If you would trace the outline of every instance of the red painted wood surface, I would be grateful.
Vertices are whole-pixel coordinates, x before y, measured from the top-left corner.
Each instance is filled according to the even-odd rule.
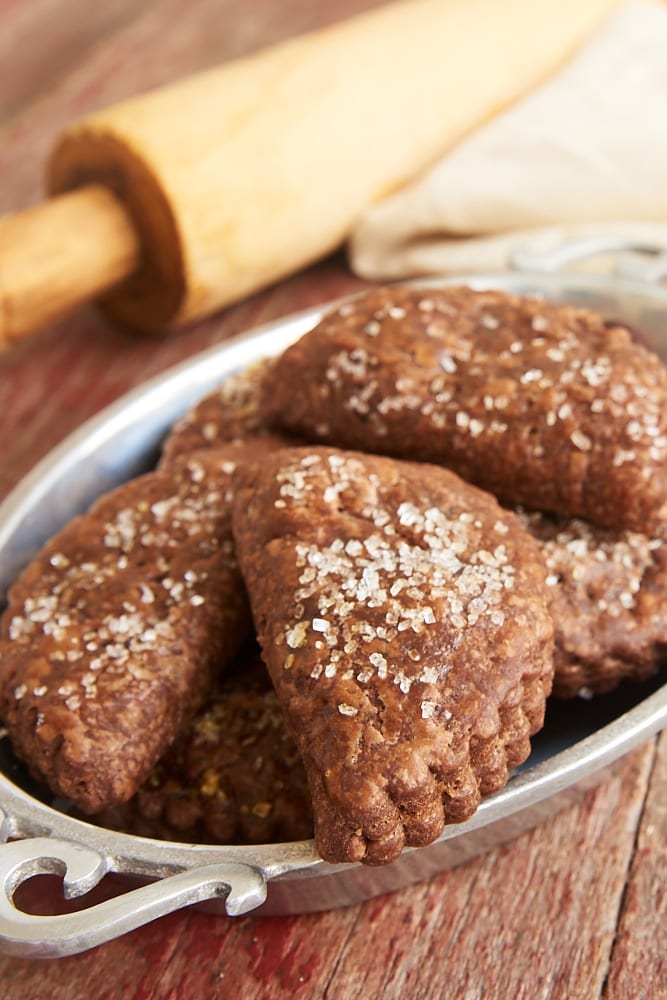
[[[617,765],[596,789],[546,823],[508,845],[419,886],[340,910],[297,917],[224,919],[193,911],[179,912],[88,953],[51,963],[0,957],[0,995],[9,998],[209,998],[403,998],[617,1000],[667,997],[667,808],[663,802],[667,771],[667,738],[649,742]],[[334,0],[322,6],[303,0],[149,0],[91,4],[82,0],[0,0],[0,212],[17,209],[39,197],[41,170],[47,150],[61,126],[75,116],[170,79],[374,5],[373,0]],[[248,300],[220,316],[165,340],[138,339],[109,326],[92,310],[63,322],[0,356],[0,493],[2,497],[56,442],[121,393],[174,363],[249,326],[359,287],[339,255]],[[27,886],[23,895],[47,913],[60,889],[51,882]]]

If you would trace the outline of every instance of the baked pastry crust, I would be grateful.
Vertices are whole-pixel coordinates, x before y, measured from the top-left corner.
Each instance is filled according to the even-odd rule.
[[[271,365],[263,381],[262,411],[266,421],[319,442],[444,465],[498,496],[503,502],[583,518],[604,526],[652,532],[667,502],[667,370],[656,356],[632,341],[630,332],[588,311],[494,291],[477,291],[464,287],[425,289],[391,287],[375,289],[335,309]]]
[[[160,465],[164,467],[199,450],[233,445],[239,449],[239,458],[243,457],[244,449],[250,449],[255,454],[299,442],[283,434],[271,430],[264,422],[259,410],[259,395],[262,378],[268,366],[268,362],[259,362],[226,379],[213,391],[208,394],[186,412],[182,418],[176,423],[163,442]]]
[[[519,512],[522,522],[538,543],[545,561],[555,635],[554,665],[555,671],[553,694],[559,697],[587,696],[611,691],[625,678],[640,682],[649,678],[667,660],[667,543],[664,529],[653,538],[635,532],[605,530],[578,519],[564,519],[533,512]]]
[[[325,860],[382,863],[394,859],[405,845],[424,845],[437,838],[446,822],[461,821],[473,813],[482,797],[504,786],[510,768],[527,758],[530,735],[542,725],[545,700],[552,681],[552,626],[543,564],[536,545],[513,514],[503,511],[495,500],[442,468],[316,447],[282,451],[258,463],[239,466],[234,477],[233,532],[265,661],[304,762],[313,800],[317,847]]]
[[[204,698],[216,672],[229,663],[249,634],[251,622],[245,591],[234,553],[230,521],[229,492],[234,465],[224,450],[197,453],[168,470],[149,473],[98,499],[87,513],[75,518],[46,545],[11,588],[1,625],[0,654],[0,712],[17,754],[58,795],[69,798],[83,811],[94,812],[129,799]]]
[[[205,703],[184,732],[155,767],[148,779],[130,801],[94,818],[97,823],[132,834],[159,839],[222,844],[251,844],[301,840],[312,837],[312,813],[305,773],[295,745],[286,728],[284,718],[268,674],[257,651],[243,654],[215,685]]]

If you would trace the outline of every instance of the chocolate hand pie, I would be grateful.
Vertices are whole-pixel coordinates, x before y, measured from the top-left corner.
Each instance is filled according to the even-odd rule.
[[[249,447],[255,454],[298,443],[296,439],[271,431],[264,421],[259,411],[259,399],[262,376],[269,362],[260,362],[226,379],[214,390],[189,409],[174,426],[163,442],[161,466],[168,465],[196,451],[224,446],[239,449],[238,458],[243,457],[243,450]]]
[[[540,727],[552,676],[552,625],[543,563],[536,544],[514,515],[501,509],[495,500],[442,468],[317,447],[282,451],[253,464],[239,466],[234,476],[233,531],[265,661],[303,760],[313,801],[317,846],[324,859],[378,864],[394,859],[405,845],[427,845],[440,834],[445,823],[468,818],[483,797],[505,785],[509,769],[527,757],[530,735]]]
[[[312,816],[306,779],[295,744],[289,735],[269,675],[257,652],[250,654],[244,651],[214,686],[199,712],[155,767],[145,783],[131,800],[94,818],[97,823],[130,833],[153,838],[201,843],[238,844],[269,843],[304,839],[312,836]]]
[[[317,442],[441,464],[495,494],[503,502],[583,518],[602,526],[651,532],[667,504],[667,370],[656,356],[633,341],[629,331],[587,311],[493,291],[476,291],[463,287],[439,289],[378,288],[340,306],[284,353],[269,369],[264,379],[262,411],[266,420]]]
[[[555,662],[554,695],[561,697],[604,693],[613,689],[625,678],[639,681],[647,679],[667,660],[667,544],[663,530],[653,538],[636,532],[601,529],[579,519],[563,519],[535,512],[521,512],[521,520],[538,542],[546,564],[551,609],[555,627]]]
[[[233,466],[226,452],[200,452],[166,470],[150,473],[126,484],[96,501],[88,513],[73,519],[24,570],[10,591],[0,639],[0,710],[17,755],[26,761],[35,776],[47,782],[55,793],[70,798],[82,811],[95,812],[129,798],[201,703],[216,673],[230,662],[249,633],[251,623],[245,590],[233,551],[228,494]]]

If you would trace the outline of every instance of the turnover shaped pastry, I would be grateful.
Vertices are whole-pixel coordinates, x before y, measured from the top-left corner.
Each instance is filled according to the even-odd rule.
[[[193,455],[167,470],[149,473],[96,500],[88,513],[75,518],[49,542],[11,588],[0,628],[0,712],[17,755],[58,795],[70,798],[83,812],[96,812],[130,798],[204,699],[217,672],[230,662],[250,632],[250,612],[233,548],[229,493],[234,464],[223,449]]]
[[[652,532],[667,502],[667,370],[655,355],[632,341],[629,331],[591,312],[496,292],[459,287],[442,289],[378,288],[338,307],[280,357],[264,377],[262,411],[266,420],[319,442],[441,464],[490,491],[507,503],[584,518],[602,526]]]
[[[667,660],[667,545],[664,527],[653,537],[634,532],[598,528],[579,519],[565,519],[534,512],[519,512],[522,522],[538,542],[546,565],[551,608],[555,629],[555,672],[553,694],[559,697],[587,696],[612,691],[623,679],[646,680]]]
[[[426,845],[439,836],[446,822],[463,820],[473,813],[482,797],[504,786],[510,768],[527,758],[530,735],[542,725],[545,699],[552,682],[552,628],[544,570],[537,546],[513,514],[503,511],[495,500],[441,468],[324,448],[284,450],[256,463],[239,466],[234,476],[233,531],[265,661],[304,762],[312,796],[318,849],[325,860],[377,864],[393,860],[405,845]]]
[[[312,836],[312,813],[305,773],[295,745],[286,728],[283,715],[265,666],[256,650],[244,652],[213,688],[199,712],[153,770],[149,778],[130,801],[94,818],[99,824],[137,835],[158,839],[225,844],[253,844],[301,840]]]
[[[274,432],[265,424],[259,410],[259,396],[262,377],[268,365],[268,361],[261,361],[227,378],[214,390],[190,408],[174,426],[163,442],[160,465],[164,467],[195,451],[223,446],[238,448],[239,459],[246,455],[250,448],[255,455],[299,442],[285,434]]]

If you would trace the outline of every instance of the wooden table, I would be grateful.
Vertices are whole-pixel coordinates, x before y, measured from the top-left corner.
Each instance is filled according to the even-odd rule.
[[[225,919],[185,910],[81,956],[49,963],[0,957],[0,995],[9,998],[148,998],[219,997],[435,998],[544,998],[617,1000],[667,997],[667,809],[663,795],[667,779],[667,734],[635,751],[608,773],[599,786],[552,819],[508,845],[419,886],[338,911],[298,917]],[[304,0],[133,0],[0,0],[0,212],[20,208],[39,197],[41,168],[55,133],[70,118],[164,81],[372,6],[375,0],[334,0],[320,5]],[[127,389],[166,367],[249,326],[359,287],[341,256],[326,261],[184,333],[162,340],[137,339],[109,327],[91,310],[59,324],[0,357],[0,492],[3,496],[57,441]]]

